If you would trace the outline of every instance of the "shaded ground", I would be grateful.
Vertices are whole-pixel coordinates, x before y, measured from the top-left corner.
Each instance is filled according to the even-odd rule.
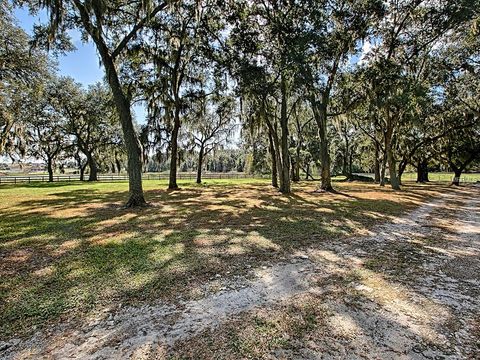
[[[175,345],[174,357],[193,358],[339,359],[479,359],[480,349],[480,189],[471,187],[446,194],[422,206],[404,218],[376,229],[371,236],[336,241],[308,251],[314,271],[308,270],[302,279],[312,276],[308,290],[302,291],[267,308],[263,307],[235,317],[213,331],[209,330]]]
[[[105,309],[103,313],[93,312],[74,321],[48,327],[29,340],[12,340],[2,345],[5,356],[20,358],[56,357],[103,358],[119,357],[152,358],[347,358],[364,357],[375,358],[474,357],[478,350],[479,332],[478,316],[479,254],[479,190],[475,188],[457,190],[438,188],[416,188],[400,193],[389,192],[364,185],[343,185],[344,195],[318,195],[302,185],[291,198],[278,197],[265,186],[256,183],[251,189],[211,188],[190,196],[189,217],[198,233],[174,244],[182,244],[190,240],[196,252],[206,248],[207,265],[199,256],[190,266],[198,265],[201,269],[200,275],[194,274],[191,267],[185,270],[194,285],[187,291],[183,283],[178,284],[180,298],[173,301],[172,290],[164,301],[151,305],[118,307],[121,302],[109,300],[116,308]],[[430,201],[402,218],[393,209],[414,207],[438,190],[446,194]],[[195,204],[219,193],[223,196],[205,205],[213,214],[195,213]],[[204,266],[212,264],[212,259],[220,259],[224,264],[206,275]],[[164,210],[173,195],[162,193]],[[227,201],[242,201],[241,206],[225,205]],[[372,227],[380,220],[389,220],[388,224]],[[154,208],[140,214],[153,216]],[[203,236],[201,229],[214,232]],[[188,188],[179,195],[192,191]],[[391,207],[383,201],[391,201]]]
[[[414,208],[442,187],[407,186],[405,191],[397,193],[371,185],[336,183],[342,194],[314,194],[315,183],[295,184],[293,196],[283,196],[270,187],[268,181],[249,180],[208,181],[207,185],[199,186],[183,182],[181,191],[167,192],[165,182],[145,181],[146,196],[153,206],[138,210],[121,210],[120,206],[127,197],[128,184],[124,183],[105,183],[85,184],[77,183],[0,186],[0,313],[0,340],[27,335],[59,321],[83,321],[87,315],[94,315],[99,310],[163,299],[171,301],[179,296],[189,299],[204,296],[201,286],[219,274],[223,276],[243,275],[247,273],[244,265],[258,266],[267,261],[277,261],[296,249],[333,238],[365,233],[369,227],[380,221],[389,221],[405,210]]]

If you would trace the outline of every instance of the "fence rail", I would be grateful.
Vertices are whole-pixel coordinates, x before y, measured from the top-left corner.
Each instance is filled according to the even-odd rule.
[[[23,176],[0,176],[0,184],[13,184],[22,183],[45,182],[49,181],[48,175],[27,175]],[[261,178],[269,177],[269,175],[253,175],[241,173],[206,173],[202,175],[202,179],[238,179]],[[98,174],[98,181],[128,181],[128,174],[119,175],[115,174]],[[451,182],[454,177],[443,173],[430,173],[430,182]],[[56,182],[80,181],[80,177],[77,173],[70,175],[53,175],[53,181]],[[143,180],[168,180],[170,174],[166,173],[149,173],[141,175]],[[480,181],[480,173],[475,174],[466,174],[461,176],[460,183],[472,183]],[[192,180],[196,180],[196,173],[177,173],[177,179]],[[402,180],[409,181],[414,181],[416,174],[405,174]],[[358,173],[357,175],[367,176],[373,178],[373,174],[365,173]]]
[[[49,182],[49,175],[28,175],[26,176],[0,176],[0,184],[32,183],[33,182]],[[238,179],[257,178],[258,176],[240,173],[206,173],[202,175],[202,179]],[[128,175],[99,174],[98,177],[98,181],[124,181],[128,180]],[[76,174],[71,175],[53,175],[53,181],[56,182],[80,181],[80,176]],[[143,174],[142,179],[145,180],[169,180],[169,174],[167,173],[154,174],[150,173],[148,174]],[[196,180],[196,173],[177,173],[177,179],[181,179]]]

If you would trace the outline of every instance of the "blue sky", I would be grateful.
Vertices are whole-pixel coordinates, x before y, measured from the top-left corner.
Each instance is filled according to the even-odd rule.
[[[58,57],[59,73],[64,76],[69,76],[86,87],[99,81],[103,81],[104,73],[103,67],[100,64],[95,46],[91,42],[85,43],[81,41],[79,32],[72,32],[71,37],[77,50]],[[47,18],[45,12],[35,16],[30,15],[27,9],[21,8],[15,8],[15,15],[19,24],[27,33],[32,34],[33,24],[44,22]],[[145,110],[140,105],[133,108],[137,122],[142,123],[145,121]]]

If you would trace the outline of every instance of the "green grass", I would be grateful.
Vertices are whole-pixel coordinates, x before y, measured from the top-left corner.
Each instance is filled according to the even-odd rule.
[[[340,194],[314,193],[315,183],[310,182],[294,185],[292,195],[284,196],[272,189],[266,179],[206,180],[201,186],[188,181],[179,181],[180,191],[166,191],[166,181],[145,181],[144,186],[150,207],[131,210],[120,208],[128,196],[126,182],[70,183],[0,185],[0,338],[29,334],[34,328],[65,319],[80,321],[85,315],[106,307],[165,299],[174,299],[179,295],[190,297],[197,296],[198,286],[218,274],[239,274],[246,271],[246,264],[254,265],[282,257],[299,248],[335,238],[363,232],[375,223],[388,220],[417,205],[440,188],[433,186],[409,185],[401,193],[369,184],[337,183]]]
[[[429,172],[429,180],[433,182],[451,182],[454,177],[454,173],[438,172]],[[460,178],[460,182],[466,182],[470,183],[480,181],[480,173],[464,173]],[[412,173],[404,173],[402,176],[402,180],[407,181],[416,181],[417,177],[416,173],[410,172]]]

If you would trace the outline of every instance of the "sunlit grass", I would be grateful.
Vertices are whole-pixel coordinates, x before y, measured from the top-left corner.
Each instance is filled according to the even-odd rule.
[[[0,335],[5,338],[32,331],[32,326],[39,327],[61,318],[77,318],[106,306],[174,298],[178,295],[189,297],[199,285],[217,274],[243,273],[246,265],[283,257],[298,248],[315,245],[334,238],[363,233],[379,221],[387,221],[422,202],[439,187],[408,185],[402,193],[370,184],[336,182],[339,194],[314,193],[317,183],[303,182],[293,186],[294,194],[283,196],[270,187],[268,179],[216,179],[199,185],[187,180],[179,181],[180,191],[166,191],[166,181],[144,181],[146,197],[151,206],[143,209],[126,210],[121,207],[127,196],[128,184],[124,182],[72,183],[44,183],[0,186],[0,250],[1,254],[0,277]]]
[[[433,182],[451,182],[454,178],[454,173],[440,172],[429,172],[429,180]],[[466,182],[470,183],[480,181],[480,173],[463,173],[460,178],[460,182]],[[404,173],[402,176],[402,180],[409,181],[416,181],[417,177],[417,173]]]

